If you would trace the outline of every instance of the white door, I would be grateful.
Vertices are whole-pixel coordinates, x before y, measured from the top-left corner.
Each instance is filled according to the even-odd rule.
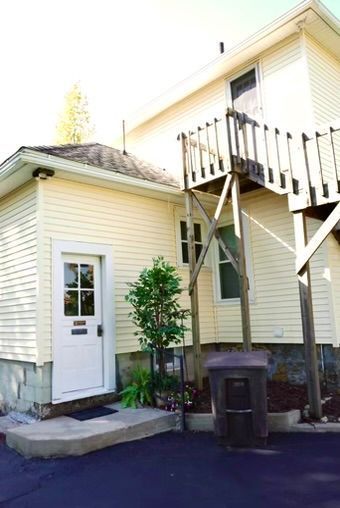
[[[61,319],[59,333],[57,338],[60,342],[58,346],[59,353],[55,361],[59,361],[58,370],[60,374],[60,385],[61,399],[68,400],[94,393],[104,386],[103,365],[102,309],[101,273],[100,258],[95,256],[75,255],[66,255],[62,255],[62,291],[57,292],[61,301],[58,302]]]

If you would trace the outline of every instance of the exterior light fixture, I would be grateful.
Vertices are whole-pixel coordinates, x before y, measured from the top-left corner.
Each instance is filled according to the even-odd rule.
[[[48,180],[54,176],[55,172],[54,170],[48,169],[37,168],[37,169],[33,171],[32,176],[37,180]]]

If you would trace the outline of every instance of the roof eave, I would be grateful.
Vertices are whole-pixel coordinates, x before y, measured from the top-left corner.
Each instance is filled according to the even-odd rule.
[[[84,179],[84,181],[95,181],[122,186],[160,193],[170,195],[177,196],[182,195],[180,188],[173,187],[169,185],[125,175],[118,172],[110,171],[95,166],[66,159],[25,148],[19,150],[3,163],[0,167],[0,183],[11,177],[13,178],[23,166],[51,169],[56,170],[56,176],[63,177],[79,179]],[[26,177],[27,180],[32,177],[31,171]],[[20,186],[22,184],[20,179]]]

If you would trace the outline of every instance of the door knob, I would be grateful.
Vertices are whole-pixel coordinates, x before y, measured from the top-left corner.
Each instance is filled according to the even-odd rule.
[[[97,336],[100,337],[103,335],[103,328],[102,324],[98,324],[97,327]]]

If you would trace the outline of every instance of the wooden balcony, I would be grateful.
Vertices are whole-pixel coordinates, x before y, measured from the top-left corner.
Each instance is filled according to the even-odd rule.
[[[340,201],[340,120],[317,132],[299,134],[294,136],[288,132],[283,132],[252,119],[246,115],[229,108],[222,117],[181,135],[182,142],[184,175],[183,182],[183,189],[193,189],[219,195],[223,186],[224,177],[231,172],[237,172],[240,176],[241,192],[247,192],[260,187],[264,187],[278,194],[287,194],[290,212]]]

